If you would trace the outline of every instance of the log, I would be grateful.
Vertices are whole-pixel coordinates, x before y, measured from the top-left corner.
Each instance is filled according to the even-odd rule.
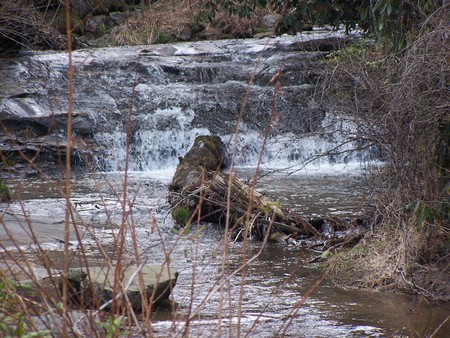
[[[169,187],[169,201],[172,207],[172,215],[179,227],[189,226],[195,220],[206,221],[224,225],[226,221],[227,211],[230,216],[229,228],[241,234],[245,233],[244,229],[248,227],[248,235],[258,235],[262,238],[266,233],[267,227],[295,235],[301,234],[311,236],[320,235],[318,231],[302,218],[283,208],[280,203],[274,202],[255,190],[244,182],[219,170],[223,167],[225,156],[225,147],[218,136],[198,136],[192,147],[180,161],[178,165],[172,182]]]

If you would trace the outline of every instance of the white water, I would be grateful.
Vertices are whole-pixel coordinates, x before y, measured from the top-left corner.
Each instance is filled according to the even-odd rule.
[[[295,172],[308,172],[339,173],[358,170],[367,163],[373,161],[371,150],[353,151],[357,146],[356,142],[348,142],[348,138],[354,135],[353,126],[344,120],[330,115],[325,118],[322,124],[322,134],[296,135],[292,133],[283,133],[272,135],[268,137],[262,153],[261,167],[265,169],[285,170],[290,173]],[[178,158],[183,156],[191,146],[197,136],[212,134],[207,128],[196,128],[191,125],[195,113],[191,110],[182,110],[178,108],[172,107],[164,110],[158,109],[154,113],[138,117],[141,126],[132,136],[129,150],[128,167],[129,171],[153,171],[174,169],[178,163]],[[220,135],[224,143],[228,145],[229,154],[233,149],[234,142],[236,142],[235,166],[242,167],[253,167],[257,165],[264,142],[264,135],[251,129],[244,124],[236,139],[234,135]],[[108,133],[100,133],[95,136],[100,144],[107,144],[107,153],[103,152],[99,155],[98,160],[104,168],[120,171],[124,170],[127,153],[126,141],[127,137],[126,130],[117,129]],[[165,122],[170,120],[170,128],[163,130],[152,128]],[[334,151],[340,154],[330,154]]]

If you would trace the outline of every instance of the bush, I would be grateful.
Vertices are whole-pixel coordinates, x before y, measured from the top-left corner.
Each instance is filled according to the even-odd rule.
[[[442,7],[426,20],[410,45],[402,53],[387,54],[384,46],[368,41],[363,42],[360,47],[348,49],[328,63],[328,75],[324,85],[324,97],[328,97],[326,104],[328,109],[344,110],[357,127],[356,137],[380,147],[385,155],[385,164],[372,172],[371,180],[374,189],[373,202],[375,209],[373,220],[374,234],[363,244],[369,247],[369,254],[352,256],[352,270],[371,271],[360,276],[359,283],[366,286],[372,284],[367,279],[380,280],[380,276],[388,274],[383,283],[384,287],[394,287],[407,288],[409,284],[404,281],[419,271],[418,265],[437,262],[448,254],[449,228],[449,174],[450,116],[448,112],[449,82],[449,60],[446,56],[449,42],[446,38],[450,25],[446,8]],[[375,247],[373,239],[382,238],[386,245]],[[378,257],[379,265],[372,260]]]
[[[40,49],[44,48],[57,49],[64,49],[68,46],[66,40],[51,24],[51,22],[44,12],[38,11],[33,5],[33,3],[27,0],[19,0],[15,1],[8,1],[0,3],[0,53],[12,49]]]

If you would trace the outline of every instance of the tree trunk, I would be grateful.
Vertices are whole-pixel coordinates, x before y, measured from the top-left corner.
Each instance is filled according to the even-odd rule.
[[[192,147],[180,161],[169,189],[169,201],[172,207],[172,216],[180,227],[188,226],[195,221],[200,220],[225,225],[227,212],[229,212],[229,229],[240,235],[244,234],[247,228],[247,234],[263,237],[277,231],[294,235],[301,234],[311,236],[319,235],[319,232],[301,217],[283,209],[279,203],[271,201],[242,181],[219,170],[223,167],[225,155],[225,147],[218,136],[198,136]],[[229,191],[231,194],[228,200]]]

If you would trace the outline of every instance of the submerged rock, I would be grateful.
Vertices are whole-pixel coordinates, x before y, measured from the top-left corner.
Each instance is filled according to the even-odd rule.
[[[177,271],[166,266],[152,265],[146,265],[138,272],[133,268],[130,267],[123,272],[120,281],[126,290],[127,298],[134,309],[142,309],[143,300],[146,298],[155,305],[168,298],[177,281],[178,275]],[[122,290],[120,286],[115,285],[115,270],[112,270],[107,267],[90,267],[88,268],[73,268],[69,270],[68,281],[69,296],[73,304],[90,307],[98,307],[113,300],[112,297]],[[60,285],[62,288],[62,281]]]

